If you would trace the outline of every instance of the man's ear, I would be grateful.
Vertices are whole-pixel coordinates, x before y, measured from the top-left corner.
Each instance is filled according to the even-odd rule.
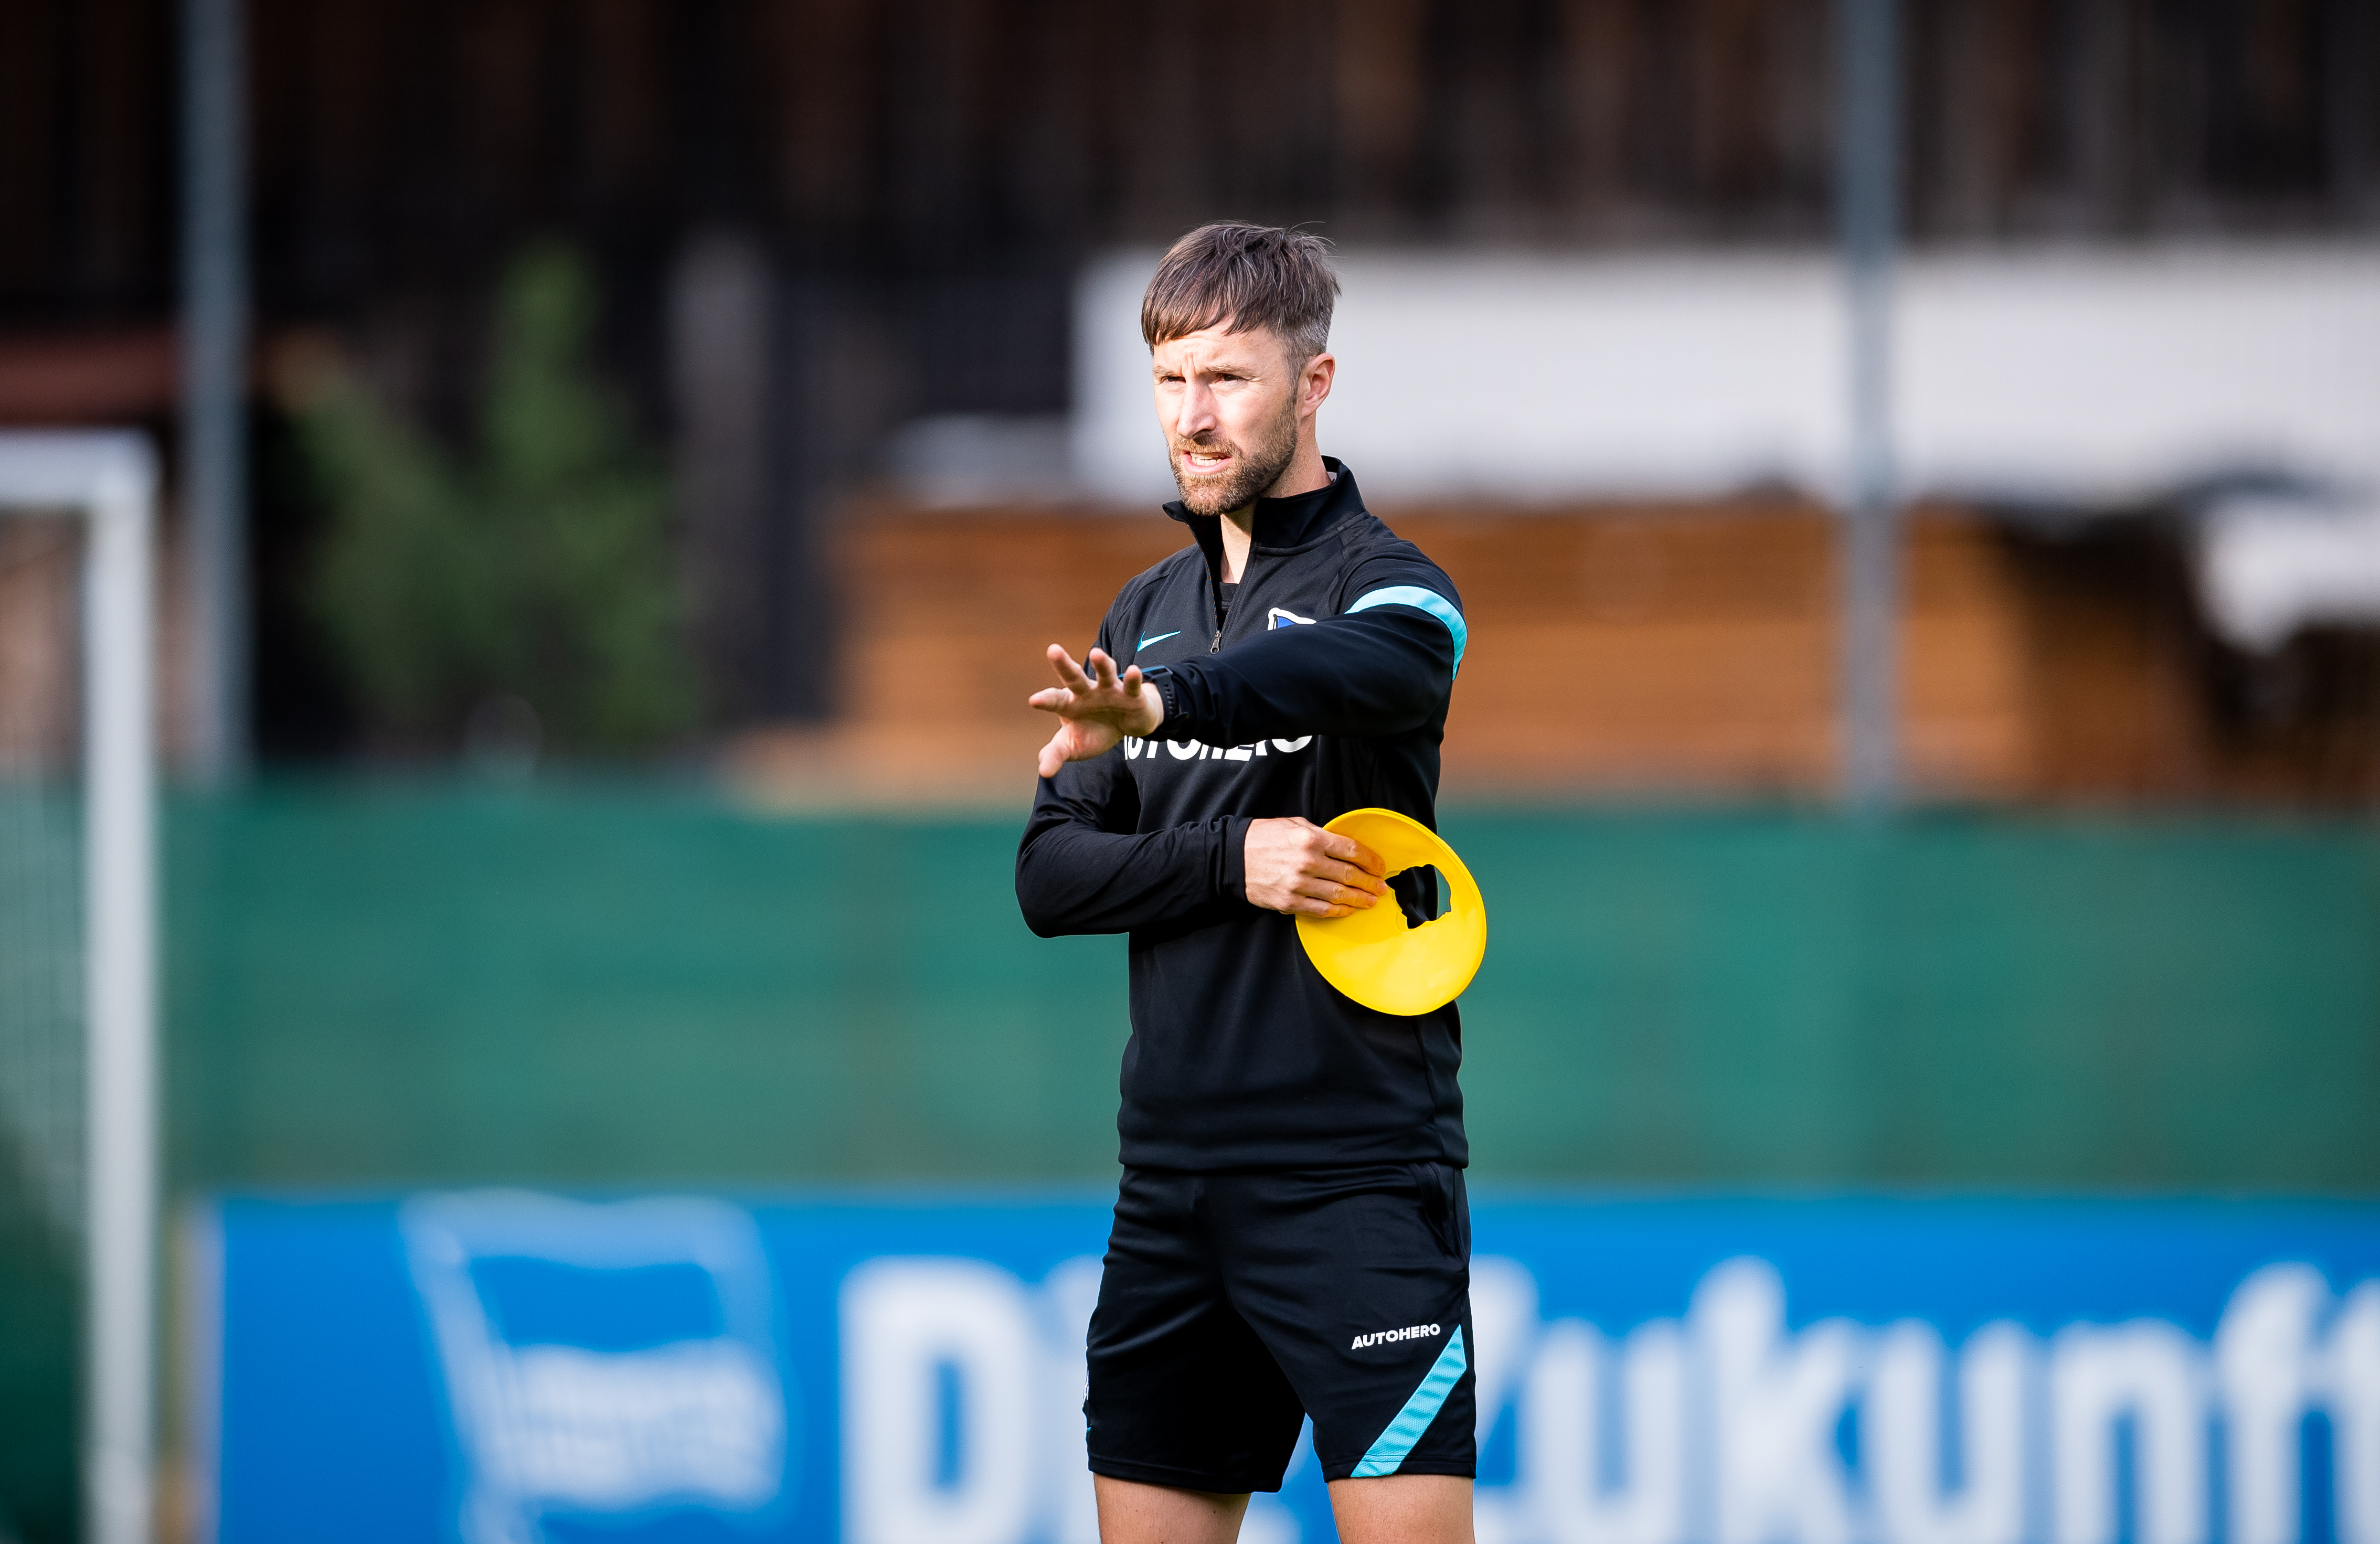
[[[1318,409],[1329,395],[1335,379],[1335,356],[1326,351],[1316,355],[1306,362],[1300,374],[1300,394],[1301,407],[1307,411]]]

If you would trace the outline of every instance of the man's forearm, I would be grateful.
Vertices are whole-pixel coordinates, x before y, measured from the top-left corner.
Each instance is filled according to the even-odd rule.
[[[1228,817],[1138,834],[1118,834],[1070,819],[1062,808],[1038,808],[1019,851],[1016,882],[1019,902],[1028,927],[1039,936],[1121,932],[1188,921],[1245,896],[1245,818]]]
[[[1451,689],[1455,662],[1452,641],[1443,624],[1418,612],[1384,608],[1265,633],[1222,653],[1184,662],[1150,675],[1166,709],[1154,737],[1228,745],[1309,734],[1366,738],[1406,732],[1428,721]]]

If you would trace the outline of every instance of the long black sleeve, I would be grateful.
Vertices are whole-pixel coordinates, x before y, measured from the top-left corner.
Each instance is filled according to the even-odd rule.
[[[1040,937],[1121,932],[1209,918],[1227,897],[1245,899],[1245,821],[1224,817],[1144,833],[1137,830],[1141,811],[1136,784],[1125,769],[1121,748],[1062,767],[1053,778],[1041,780],[1018,854],[1015,888],[1026,925]],[[1112,614],[1099,628],[1098,646],[1113,652]]]
[[[1241,746],[1259,739],[1313,735],[1366,738],[1407,733],[1432,719],[1451,690],[1458,657],[1451,630],[1438,617],[1404,604],[1392,603],[1261,633],[1215,655],[1176,663],[1155,678],[1167,708],[1157,739]]]
[[[1015,885],[1026,923],[1038,936],[1117,932],[1212,918],[1219,907],[1245,901],[1244,853],[1247,819],[1229,816],[1135,834],[1139,801],[1119,749],[1090,760],[1066,764],[1054,778],[1041,781],[1019,852]]]

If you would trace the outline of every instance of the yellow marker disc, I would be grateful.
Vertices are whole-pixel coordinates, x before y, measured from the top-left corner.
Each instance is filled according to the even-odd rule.
[[[1318,972],[1342,994],[1386,1014],[1409,1016],[1428,1013],[1453,1000],[1466,988],[1483,960],[1488,928],[1482,896],[1467,868],[1440,836],[1409,817],[1383,808],[1349,810],[1330,821],[1324,829],[1354,838],[1381,855],[1391,875],[1417,867],[1433,866],[1446,878],[1450,910],[1429,922],[1412,928],[1392,893],[1369,908],[1332,919],[1301,916],[1295,918],[1301,942]]]

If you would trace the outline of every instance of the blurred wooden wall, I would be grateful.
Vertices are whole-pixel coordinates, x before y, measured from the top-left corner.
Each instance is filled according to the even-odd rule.
[[[1689,507],[1606,507],[1511,514],[1424,507],[1387,513],[1391,525],[1439,560],[1461,590],[1471,636],[1444,746],[1445,790],[1454,799],[1613,794],[1661,797],[1828,796],[1835,778],[1836,519],[1806,503],[1753,500]],[[2380,792],[2380,647],[2371,638],[2304,638],[2277,659],[2254,662],[2223,649],[2198,617],[2177,531],[2143,518],[2045,531],[1994,521],[1974,511],[1931,506],[1912,515],[1903,619],[1902,755],[1923,801],[2365,803]],[[1024,699],[1052,681],[1042,650],[1055,641],[1081,655],[1123,581],[1184,544],[1182,529],[1160,516],[1019,510],[928,512],[864,505],[842,523],[839,720],[828,730],[754,736],[738,752],[741,779],[762,800],[787,805],[1022,803],[1049,723]],[[2297,700],[2255,709],[2250,672],[2295,692]]]

